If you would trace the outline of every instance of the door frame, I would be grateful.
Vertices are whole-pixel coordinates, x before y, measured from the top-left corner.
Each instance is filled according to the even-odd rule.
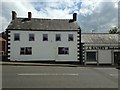
[[[114,65],[118,65],[118,63],[115,63],[115,59],[117,59],[115,57],[115,53],[118,53],[116,54],[120,53],[120,51],[114,51],[113,56],[114,58],[113,59]],[[117,58],[118,58],[118,57],[117,56]]]

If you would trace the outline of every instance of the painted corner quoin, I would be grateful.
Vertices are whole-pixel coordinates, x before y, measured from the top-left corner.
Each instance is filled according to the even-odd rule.
[[[81,53],[81,31],[80,26],[78,32],[77,37],[77,50],[78,48],[77,52],[78,54],[77,53],[77,58],[82,65]]]
[[[7,58],[9,62],[10,60],[10,32],[7,28],[6,30],[7,36]]]

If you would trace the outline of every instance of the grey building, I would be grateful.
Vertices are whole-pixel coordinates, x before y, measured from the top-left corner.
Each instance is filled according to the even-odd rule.
[[[120,61],[120,52],[119,39],[120,35],[119,34],[115,34],[101,33],[83,33],[81,34],[82,50],[82,59],[85,65],[88,64],[98,64],[96,65],[103,64],[109,64],[114,65],[118,64],[118,61]]]

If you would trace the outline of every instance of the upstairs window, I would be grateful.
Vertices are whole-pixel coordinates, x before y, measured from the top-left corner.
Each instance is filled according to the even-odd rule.
[[[34,41],[35,39],[34,34],[29,34],[29,41]]]
[[[20,41],[20,34],[19,33],[15,33],[14,36],[14,41]]]
[[[61,41],[61,34],[56,34],[56,41]]]
[[[73,34],[68,34],[68,41],[73,41],[74,39],[73,38]]]
[[[48,41],[48,34],[43,34],[43,41]]]
[[[60,55],[64,55],[69,54],[69,48],[67,47],[58,47],[58,54]]]
[[[32,47],[21,47],[20,50],[20,55],[32,55]]]

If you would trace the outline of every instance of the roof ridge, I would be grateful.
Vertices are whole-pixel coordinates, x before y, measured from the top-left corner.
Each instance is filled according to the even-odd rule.
[[[81,34],[110,34],[110,35],[115,35],[115,34],[110,34],[110,33],[81,33]],[[116,35],[117,35],[117,34]]]
[[[71,20],[69,19],[54,19],[50,18],[52,19],[48,18],[30,18],[32,19],[45,20]],[[18,19],[26,19],[28,18],[24,18],[18,17],[20,18],[15,18]]]

